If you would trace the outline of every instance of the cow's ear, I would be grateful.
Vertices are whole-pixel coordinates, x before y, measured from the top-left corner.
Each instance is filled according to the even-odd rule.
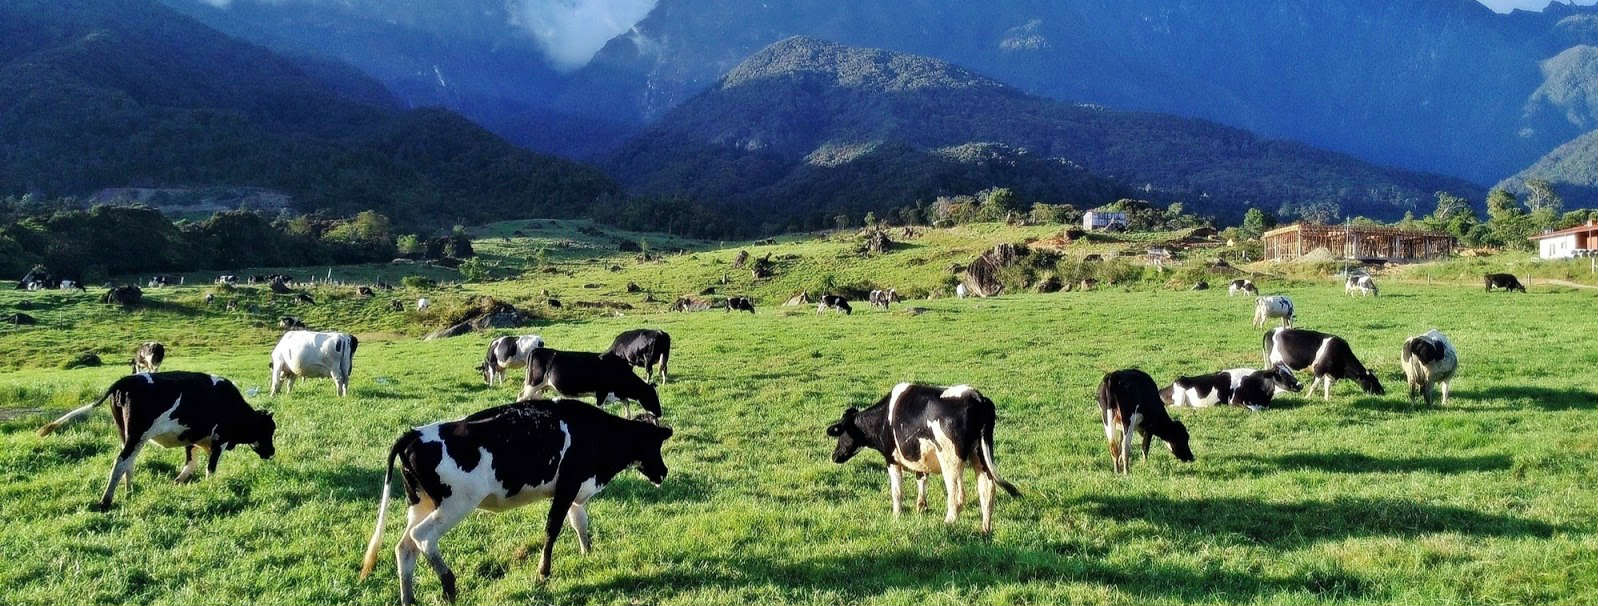
[[[670,438],[674,434],[674,430],[670,427],[666,426],[660,426],[657,431],[661,437],[662,442],[663,441]]]
[[[829,426],[826,430],[827,435],[834,437],[840,437],[843,433],[842,423],[836,423]]]
[[[847,421],[854,419],[859,412],[857,408],[853,407],[849,407],[844,411],[843,418],[846,422]]]

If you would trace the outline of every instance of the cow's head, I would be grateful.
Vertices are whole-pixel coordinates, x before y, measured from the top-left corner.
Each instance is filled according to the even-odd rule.
[[[1271,370],[1271,378],[1277,389],[1294,392],[1301,392],[1303,387],[1293,371],[1283,363],[1277,363]]]
[[[1184,462],[1192,462],[1196,459],[1189,445],[1189,434],[1185,425],[1178,420],[1173,419],[1171,423],[1165,430],[1165,435],[1160,436],[1175,457]]]
[[[272,413],[268,411],[254,411],[246,418],[228,427],[226,431],[219,427],[212,435],[213,447],[230,450],[239,445],[249,445],[263,459],[270,459],[275,453],[273,438],[275,434],[276,425]]]
[[[840,420],[826,428],[827,435],[837,437],[837,444],[831,459],[836,463],[844,463],[854,456],[865,444],[865,435],[855,422],[859,411],[853,407],[849,407],[844,411]]]
[[[1378,380],[1377,376],[1366,369],[1361,369],[1360,373],[1353,377],[1365,393],[1372,395],[1385,395],[1385,390]]]
[[[633,444],[633,456],[639,470],[651,483],[659,488],[669,472],[662,456],[663,443],[673,435],[673,430],[669,427],[662,425],[656,415],[648,413],[642,413],[635,416],[633,420],[645,424]]]

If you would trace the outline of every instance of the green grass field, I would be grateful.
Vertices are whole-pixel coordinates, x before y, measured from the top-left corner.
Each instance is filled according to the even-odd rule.
[[[1340,381],[1330,402],[1289,395],[1265,413],[1218,409],[1177,412],[1192,432],[1198,462],[1182,465],[1159,447],[1126,478],[1112,475],[1093,393],[1104,371],[1139,366],[1163,383],[1179,375],[1260,363],[1260,332],[1249,325],[1251,300],[1217,291],[1120,290],[905,302],[887,313],[858,306],[853,317],[778,306],[782,297],[820,282],[928,285],[993,242],[1033,235],[992,225],[935,231],[884,258],[858,259],[837,240],[802,240],[761,247],[684,243],[693,252],[646,264],[621,253],[562,254],[560,273],[427,292],[447,306],[472,294],[490,293],[549,315],[532,329],[558,349],[600,350],[622,329],[657,326],[673,334],[673,381],[660,389],[667,422],[677,430],[664,454],[672,474],[659,490],[629,471],[590,504],[596,551],[581,557],[568,528],[556,547],[552,581],[533,581],[545,509],[538,504],[503,514],[476,513],[442,538],[442,552],[459,577],[462,603],[878,603],[887,604],[1138,603],[1592,603],[1598,600],[1598,348],[1593,347],[1595,292],[1534,284],[1530,294],[1483,294],[1478,283],[1383,282],[1381,298],[1350,298],[1330,279],[1261,284],[1295,297],[1302,326],[1343,335],[1388,388],[1387,397],[1370,397]],[[294,307],[257,292],[255,313],[203,308],[200,288],[152,290],[153,305],[131,314],[90,302],[87,295],[0,292],[0,311],[28,298],[42,326],[0,328],[0,602],[6,604],[115,603],[385,604],[399,600],[391,553],[404,516],[391,516],[380,568],[363,584],[355,576],[375,516],[387,448],[404,429],[511,401],[514,387],[487,389],[473,370],[491,334],[420,342],[431,315],[386,312],[387,293],[371,301],[319,290],[317,306]],[[1000,468],[1025,494],[998,500],[994,535],[982,537],[974,503],[952,527],[941,523],[942,485],[930,481],[930,511],[890,518],[886,473],[868,453],[836,466],[824,428],[848,405],[866,406],[904,380],[973,384],[998,403],[997,451]],[[131,498],[120,491],[110,513],[92,511],[117,448],[106,408],[48,438],[33,434],[40,424],[94,396],[121,374],[134,342],[150,337],[169,344],[167,368],[228,375],[278,418],[277,457],[263,462],[245,448],[227,453],[216,477],[176,486],[181,450],[145,448]],[[329,381],[315,379],[290,396],[265,396],[268,353],[279,332],[268,322],[281,312],[303,315],[314,327],[349,327],[362,337],[350,398],[336,399]],[[620,317],[540,307],[539,289],[566,299],[640,301],[621,287],[634,280],[665,300],[717,282],[725,270],[732,290],[756,294],[759,314],[665,313],[644,304]],[[1407,403],[1397,357],[1402,339],[1437,326],[1462,352],[1451,406],[1433,410]],[[725,266],[740,248],[794,255],[773,282],[756,284]],[[528,244],[484,231],[480,247],[509,269]],[[84,348],[100,351],[108,366],[61,371],[58,363]],[[440,603],[438,579],[424,566],[417,572],[422,603]]]

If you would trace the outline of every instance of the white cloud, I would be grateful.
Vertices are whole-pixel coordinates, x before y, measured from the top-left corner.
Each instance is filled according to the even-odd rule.
[[[545,52],[550,61],[557,69],[570,70],[582,67],[610,39],[630,29],[654,7],[656,0],[509,0],[509,10],[513,23],[529,31]]]
[[[1548,5],[1551,0],[1478,0],[1483,4],[1497,12],[1506,13],[1513,9],[1540,11]],[[1598,0],[1558,0],[1564,3],[1592,5]]]

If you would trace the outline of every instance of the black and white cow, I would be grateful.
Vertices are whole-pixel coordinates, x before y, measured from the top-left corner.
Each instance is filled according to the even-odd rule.
[[[281,337],[271,354],[271,364],[272,372],[270,393],[276,396],[281,382],[286,382],[285,391],[291,391],[297,379],[312,377],[328,377],[333,380],[340,397],[346,396],[353,367],[353,357],[358,346],[358,339],[353,334],[337,332],[315,332],[304,330],[290,330]]]
[[[1450,382],[1458,367],[1458,353],[1447,337],[1435,328],[1424,334],[1409,338],[1404,342],[1401,352],[1401,362],[1409,387],[1409,399],[1413,402],[1418,390],[1429,407],[1432,403],[1431,387],[1435,384],[1441,387],[1441,404],[1447,406]]]
[[[543,339],[537,335],[522,335],[518,336],[502,336],[493,340],[488,347],[484,363],[478,367],[484,377],[485,383],[491,386],[497,382],[503,384],[507,369],[516,368],[524,368],[532,351],[545,345]]]
[[[131,496],[134,461],[147,440],[168,448],[184,446],[186,461],[175,480],[180,483],[190,480],[195,467],[194,447],[208,451],[207,477],[215,472],[223,451],[238,445],[250,445],[263,460],[274,455],[273,438],[276,426],[271,413],[252,409],[234,385],[225,378],[201,373],[177,371],[128,375],[114,382],[97,401],[74,410],[41,428],[38,435],[47,435],[109,399],[122,444],[100,504],[102,510],[110,507],[119,478],[124,480]]]
[[[141,372],[158,372],[160,366],[164,360],[165,350],[164,345],[155,341],[149,341],[141,344],[136,350],[131,361],[131,367],[130,374],[135,374]]]
[[[1282,364],[1296,371],[1310,369],[1314,378],[1310,386],[1310,394],[1320,384],[1324,384],[1323,399],[1328,401],[1332,383],[1339,379],[1355,380],[1366,394],[1383,395],[1385,392],[1377,377],[1366,368],[1355,355],[1346,340],[1337,336],[1310,330],[1286,328],[1282,329],[1272,328],[1264,333],[1263,342],[1266,365]]]
[[[1295,310],[1291,299],[1284,295],[1273,295],[1257,298],[1253,320],[1253,325],[1257,328],[1261,328],[1273,318],[1282,318],[1283,328],[1290,328],[1295,318]]]
[[[659,487],[669,473],[660,451],[673,431],[646,414],[628,421],[576,400],[536,400],[490,408],[455,421],[435,423],[405,432],[390,449],[375,530],[366,549],[359,578],[365,579],[374,568],[381,545],[395,461],[399,461],[408,504],[406,528],[395,549],[402,605],[414,604],[414,571],[420,554],[440,577],[446,603],[455,603],[456,577],[444,561],[438,544],[442,536],[476,509],[503,512],[544,498],[551,501],[544,525],[545,539],[538,568],[540,578],[550,577],[553,545],[566,519],[577,533],[580,552],[587,554],[591,546],[586,503],[627,468],[636,467],[647,480]]]
[[[1520,283],[1516,277],[1511,274],[1503,273],[1484,274],[1484,281],[1485,291],[1491,292],[1494,287],[1499,288],[1505,292],[1512,291],[1526,292],[1525,286]]]
[[[741,296],[736,296],[727,298],[725,312],[740,311],[746,311],[754,315],[755,311],[754,304],[750,298]]]
[[[1258,290],[1254,283],[1248,279],[1233,279],[1228,286],[1228,296],[1232,296],[1241,293],[1246,293],[1258,296]]]
[[[896,289],[889,289],[887,290],[872,290],[869,294],[869,302],[873,307],[877,307],[883,309],[888,309],[891,304],[897,299]]]
[[[552,390],[561,396],[572,397],[594,394],[596,406],[603,406],[611,395],[628,402],[627,410],[630,414],[630,402],[636,401],[648,412],[658,417],[663,415],[655,387],[634,374],[628,361],[617,356],[598,353],[563,351],[539,347],[531,352],[527,364],[527,372],[520,400],[532,400],[546,390]]]
[[[847,315],[852,315],[852,310],[846,298],[841,296],[829,294],[822,294],[816,310],[818,314],[828,309],[844,312]]]
[[[1378,289],[1373,279],[1368,275],[1349,275],[1345,283],[1345,294],[1352,295],[1357,294],[1363,296],[1375,296],[1379,295]]]
[[[665,384],[668,380],[668,366],[671,348],[671,336],[664,331],[651,329],[635,329],[620,333],[613,341],[606,353],[621,359],[633,366],[646,369],[646,381],[654,382],[655,376],[654,367],[658,362],[660,370],[660,383]]]
[[[1184,407],[1208,407],[1217,404],[1227,404],[1244,407],[1257,411],[1266,409],[1276,393],[1284,391],[1299,392],[1303,387],[1289,368],[1279,365],[1268,369],[1236,368],[1203,375],[1181,377],[1159,393],[1166,404]]]
[[[1142,458],[1146,461],[1152,438],[1157,437],[1164,441],[1175,457],[1184,462],[1193,462],[1195,458],[1190,448],[1188,431],[1181,422],[1169,416],[1162,401],[1160,391],[1150,376],[1138,369],[1124,369],[1108,373],[1102,379],[1098,389],[1098,398],[1109,450],[1117,473],[1129,474],[1133,432],[1142,435]]]
[[[983,533],[991,533],[995,484],[1016,497],[1020,492],[998,474],[992,441],[997,409],[993,402],[969,386],[939,387],[900,383],[874,405],[862,411],[852,407],[845,410],[841,419],[827,428],[827,435],[838,438],[832,461],[839,464],[845,463],[863,448],[869,448],[883,455],[888,471],[893,515],[900,516],[901,510],[903,469],[917,474],[917,510],[926,508],[926,476],[933,473],[942,474],[946,491],[946,523],[954,523],[964,503],[964,470],[969,465],[977,475]]]

